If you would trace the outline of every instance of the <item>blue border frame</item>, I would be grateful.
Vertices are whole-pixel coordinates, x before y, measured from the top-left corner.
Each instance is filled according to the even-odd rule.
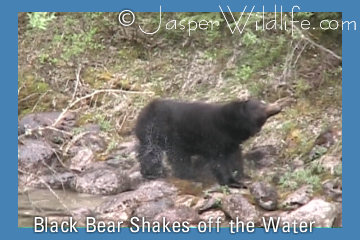
[[[32,11],[78,11],[85,12],[89,11],[98,12],[106,11],[111,12],[119,12],[125,9],[130,9],[135,12],[158,12],[160,4],[163,12],[219,12],[219,4],[224,10],[228,4],[232,11],[242,11],[245,5],[256,6],[255,11],[261,11],[263,4],[269,12],[273,11],[275,5],[283,7],[284,11],[290,12],[293,6],[298,5],[301,12],[343,12],[343,20],[360,22],[358,3],[351,1],[311,1],[307,0],[297,1],[259,1],[240,1],[236,0],[216,1],[212,0],[202,1],[191,1],[187,0],[170,2],[163,0],[145,1],[134,0],[127,2],[110,0],[96,1],[92,0],[84,1],[71,1],[67,0],[57,1],[41,1],[24,1],[10,2],[5,6],[1,15],[3,26],[1,40],[4,54],[1,61],[3,93],[1,95],[1,99],[3,115],[0,126],[3,126],[2,160],[3,168],[2,180],[3,184],[3,193],[2,202],[3,214],[0,225],[3,230],[3,235],[11,234],[11,238],[22,237],[38,239],[48,239],[50,234],[55,238],[62,238],[64,233],[53,234],[49,233],[34,233],[34,228],[18,228],[18,220],[15,213],[18,206],[15,200],[16,188],[15,160],[11,160],[15,155],[15,133],[13,136],[11,129],[16,129],[15,112],[15,104],[16,100],[15,89],[16,57],[15,53],[17,34],[16,30],[17,12]],[[359,43],[359,32],[353,30],[349,31],[345,30],[343,34],[343,55],[344,61],[343,68],[344,86],[343,84],[345,112],[349,115],[345,120],[343,131],[347,137],[345,141],[345,146],[343,173],[343,181],[348,188],[343,198],[346,203],[343,207],[344,228],[338,229],[316,229],[311,233],[305,233],[308,239],[319,239],[319,237],[328,239],[350,238],[357,235],[355,231],[358,226],[356,211],[358,199],[355,195],[358,188],[357,184],[358,180],[349,174],[356,174],[359,167],[358,155],[356,151],[358,142],[356,137],[359,136],[357,128],[350,126],[356,124],[357,116],[350,117],[350,110],[352,111],[352,115],[357,115],[355,109],[359,109],[356,105],[358,92],[360,88],[358,78],[355,72],[359,67],[360,50],[356,43]],[[184,234],[188,234],[190,238],[213,238],[234,236],[238,237],[243,233],[232,234],[225,228],[218,233],[214,232],[199,233],[196,229],[191,229],[190,233],[171,233],[171,237],[175,239],[183,239]],[[138,238],[142,237],[160,239],[168,239],[170,233],[162,234],[148,233],[131,233],[129,229],[122,229],[121,233],[112,234],[106,233],[106,237],[125,237]],[[259,239],[264,237],[274,239],[286,239],[291,235],[303,236],[303,233],[295,234],[265,233],[264,229],[256,229],[254,233],[246,234],[246,238],[251,237]],[[75,234],[88,239],[98,239],[100,233],[85,234],[85,229],[79,229],[79,233]],[[67,238],[74,239],[74,234],[67,233]],[[11,95],[12,88],[15,94]],[[14,108],[10,107],[14,103]]]

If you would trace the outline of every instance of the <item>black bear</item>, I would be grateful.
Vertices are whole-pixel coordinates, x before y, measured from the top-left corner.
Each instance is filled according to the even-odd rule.
[[[212,173],[220,185],[225,185],[233,187],[242,187],[241,180],[243,176],[243,164],[240,144],[260,131],[268,118],[280,112],[282,108],[276,104],[266,104],[258,100],[252,99],[245,101],[236,100],[225,104],[213,104],[197,102],[182,102],[165,99],[155,99],[144,108],[139,114],[135,128],[135,133],[139,141],[137,156],[140,163],[142,176],[150,179],[164,176],[162,160],[165,152],[176,177],[183,178],[189,178],[194,174],[191,168],[191,157],[196,155],[206,160],[210,167]]]

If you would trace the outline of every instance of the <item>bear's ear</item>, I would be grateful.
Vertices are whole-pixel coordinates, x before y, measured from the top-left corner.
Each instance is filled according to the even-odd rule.
[[[281,112],[282,108],[279,104],[273,103],[271,104],[267,104],[265,110],[267,117],[268,118],[277,114]]]

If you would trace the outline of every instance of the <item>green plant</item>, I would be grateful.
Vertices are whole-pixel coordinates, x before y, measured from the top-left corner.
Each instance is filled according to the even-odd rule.
[[[253,32],[249,31],[247,32],[243,35],[243,36],[242,40],[245,45],[245,46],[249,46],[254,45],[257,43],[258,43],[258,41],[257,37]]]
[[[54,43],[62,41],[63,51],[61,56],[64,60],[68,60],[73,57],[85,53],[90,50],[100,50],[104,49],[104,46],[96,41],[95,37],[98,32],[98,28],[93,26],[87,28],[79,32],[80,33],[65,34],[61,36],[57,35],[53,38]],[[70,22],[73,21],[77,22],[70,18],[66,20]],[[67,27],[70,28],[72,27]]]
[[[290,168],[282,177],[280,177],[279,185],[284,189],[293,190],[295,190],[302,185],[308,184],[313,186],[314,189],[319,189],[321,186],[321,178],[316,174],[314,174],[314,170],[317,170],[322,169],[318,166],[313,166],[307,169],[300,169],[296,171],[292,171]]]
[[[220,188],[223,194],[226,194],[230,193],[230,190],[228,186],[221,186]]]
[[[105,116],[101,115],[98,115],[95,117],[99,125],[101,130],[106,132],[111,130],[112,126],[110,121],[107,120]]]
[[[241,82],[245,82],[250,79],[253,73],[253,70],[250,66],[246,65],[241,65],[236,74],[236,77],[244,81]]]
[[[56,18],[55,13],[43,12],[33,12],[27,14],[29,18],[29,24],[31,28],[35,28],[43,30],[46,30],[48,23],[55,19]]]
[[[221,206],[221,199],[216,199],[215,204],[214,208],[215,207],[216,208],[220,208]]]
[[[339,164],[335,166],[334,169],[334,175],[338,176],[342,176],[342,164]]]
[[[74,135],[77,135],[84,132],[86,130],[82,127],[77,127],[73,129],[72,132]]]
[[[112,139],[108,146],[107,151],[109,152],[115,149],[116,149],[117,145],[118,145],[118,141],[117,141],[114,139]]]

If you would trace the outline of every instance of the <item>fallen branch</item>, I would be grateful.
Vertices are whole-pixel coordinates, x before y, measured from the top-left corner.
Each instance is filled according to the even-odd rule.
[[[82,97],[70,103],[70,104],[67,108],[63,110],[59,117],[57,119],[52,126],[56,127],[56,126],[62,119],[67,112],[74,106],[78,103],[84,100],[92,97],[98,94],[103,93],[120,93],[139,94],[149,94],[153,95],[156,93],[152,92],[145,92],[129,91],[114,89],[106,89],[102,90],[97,90],[92,93]]]
[[[75,98],[77,90],[80,80],[80,75],[81,67],[79,67],[76,71],[75,76],[76,74],[76,81],[75,88],[71,101],[72,102]]]
[[[105,89],[101,90],[97,90],[87,95],[77,99],[69,104],[68,107],[63,110],[59,116],[52,125],[44,127],[40,127],[32,129],[27,130],[30,131],[42,131],[48,129],[63,133],[67,135],[72,136],[72,134],[62,130],[57,129],[56,127],[59,123],[64,117],[68,111],[78,103],[86,99],[91,98],[96,95],[102,93],[118,93],[139,94],[146,94],[155,95],[155,93],[153,92],[148,91],[142,92],[134,91],[130,91],[115,89]],[[22,138],[22,137],[27,134],[23,134],[19,136],[18,135],[18,139]]]

